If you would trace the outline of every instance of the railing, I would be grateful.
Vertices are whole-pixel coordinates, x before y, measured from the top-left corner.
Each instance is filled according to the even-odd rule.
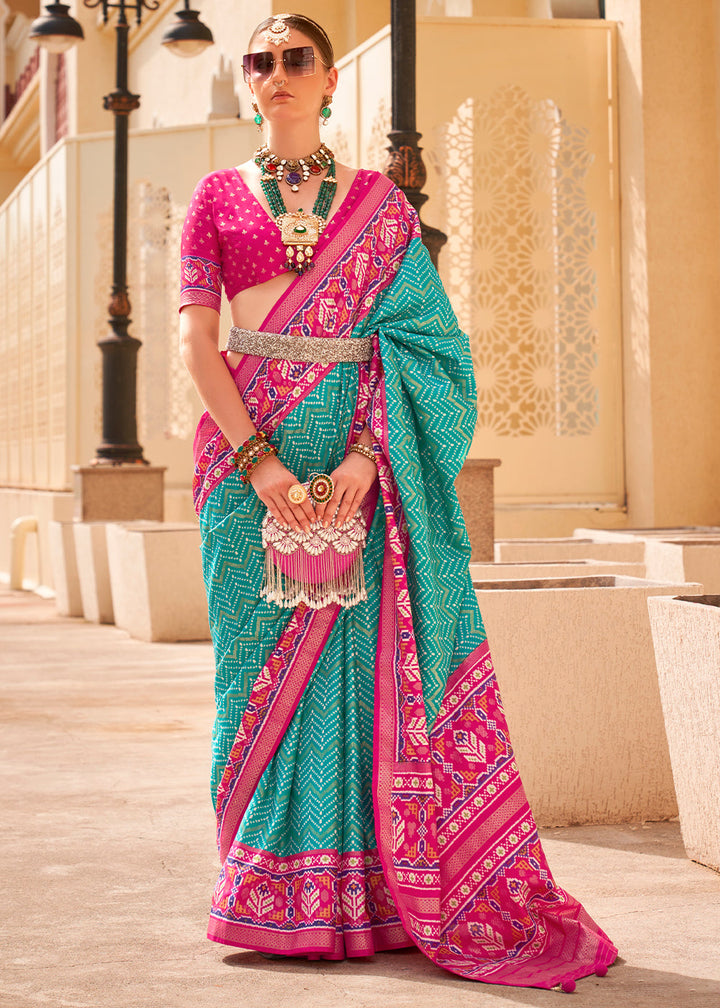
[[[4,106],[6,119],[21,96],[31,82],[35,75],[39,71],[40,59],[39,46],[35,50],[15,82],[15,87],[5,83],[5,101]]]

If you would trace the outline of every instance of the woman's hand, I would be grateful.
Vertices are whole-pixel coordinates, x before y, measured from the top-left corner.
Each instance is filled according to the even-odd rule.
[[[253,470],[249,481],[258,497],[266,506],[275,519],[280,523],[290,527],[295,531],[309,531],[311,523],[317,518],[312,503],[307,497],[301,504],[292,504],[288,498],[288,489],[300,481],[279,460],[276,456],[267,456]]]
[[[337,468],[330,474],[334,484],[334,492],[332,497],[326,504],[317,504],[315,510],[316,515],[327,527],[332,523],[336,527],[355,516],[363,500],[372,486],[377,476],[377,468],[374,461],[357,452],[349,452]]]

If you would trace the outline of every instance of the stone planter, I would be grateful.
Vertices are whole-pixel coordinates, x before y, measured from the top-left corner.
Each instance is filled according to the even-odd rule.
[[[499,459],[467,459],[456,481],[456,489],[470,540],[473,560],[481,562],[493,561],[494,549],[494,469],[502,463]]]
[[[519,580],[567,577],[583,577],[609,575],[624,575],[641,578],[645,576],[645,565],[640,563],[626,563],[609,560],[568,560],[555,563],[548,561],[533,563],[514,562],[470,563],[470,573],[473,581],[492,581]]]
[[[575,537],[584,542],[591,540],[598,544],[643,543],[646,568],[645,575],[649,580],[700,583],[707,594],[720,594],[720,527],[690,527],[616,530],[607,531],[603,530],[575,529]]]
[[[107,550],[116,625],[139,640],[169,642],[206,640],[210,637],[199,547],[200,535],[197,523],[170,523],[139,521],[107,524]]]
[[[648,602],[661,697],[684,844],[688,857],[720,872],[720,595],[715,595],[649,598]]]
[[[86,620],[98,623],[114,623],[113,606],[108,565],[106,537],[106,524],[102,522],[76,522],[71,526],[75,545],[77,573],[79,581],[83,615]]]
[[[607,560],[626,563],[644,563],[645,553],[645,545],[643,541],[630,539],[598,542],[588,538],[570,537],[568,538],[522,539],[498,540],[495,545],[495,561],[500,562],[530,563],[549,562],[557,563],[572,560]]]
[[[678,813],[647,612],[648,596],[700,592],[700,586],[659,584],[636,578],[611,575],[476,583],[476,591],[486,627],[519,766],[533,811],[542,826],[669,819]]]
[[[83,606],[78,568],[73,522],[50,521],[48,525],[48,535],[51,566],[56,595],[56,605],[60,616],[83,616]]]

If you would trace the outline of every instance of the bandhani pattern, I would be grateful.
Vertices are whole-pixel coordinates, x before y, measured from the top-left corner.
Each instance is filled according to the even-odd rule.
[[[366,422],[374,434],[380,494],[364,554],[369,601],[350,610],[296,610],[289,619],[258,598],[262,550],[258,534],[262,510],[231,473],[209,487],[200,513],[205,571],[217,663],[216,765],[223,768],[217,799],[221,868],[208,935],[215,940],[244,947],[336,958],[414,942],[433,962],[461,976],[491,983],[551,987],[603,969],[615,959],[616,949],[579,903],[556,884],[547,866],[516,767],[481,619],[468,573],[469,546],[454,487],[474,426],[474,383],[468,347],[413,225],[403,228],[389,211],[387,241],[402,239],[391,281],[375,288],[371,302],[345,317],[334,291],[336,333],[374,336],[379,351],[370,364],[332,366],[284,412],[268,405],[281,458],[301,480],[310,466],[331,471],[344,455],[348,441]],[[326,263],[312,291],[295,290],[270,318],[305,332],[328,321],[326,274],[358,249],[352,235],[332,263]],[[244,391],[255,379],[259,364],[253,359],[238,369],[237,386]],[[382,236],[385,208],[378,203],[367,227]],[[367,288],[384,265],[380,258],[361,277]],[[258,384],[270,394],[272,375]]]
[[[378,846],[386,876],[404,925],[422,951],[438,965],[467,978],[508,985],[552,987],[607,968],[618,952],[581,905],[554,882],[545,859],[514,759],[487,642],[468,573],[469,550],[453,484],[465,455],[447,431],[464,431],[466,445],[472,432],[472,373],[461,374],[467,348],[423,247],[412,243],[394,286],[387,291],[370,323],[378,328],[383,374],[371,402],[370,424],[383,449],[378,458],[386,522],[386,551],[377,658],[374,800]],[[442,701],[437,711],[432,680],[419,671],[428,661],[442,684]],[[432,729],[427,737],[422,713],[414,705],[419,689]]]

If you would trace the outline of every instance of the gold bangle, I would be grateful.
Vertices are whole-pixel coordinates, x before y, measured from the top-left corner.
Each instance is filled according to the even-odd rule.
[[[372,461],[377,465],[375,454],[371,448],[359,442],[355,442],[348,448],[348,454],[351,452],[356,452],[364,456]]]

